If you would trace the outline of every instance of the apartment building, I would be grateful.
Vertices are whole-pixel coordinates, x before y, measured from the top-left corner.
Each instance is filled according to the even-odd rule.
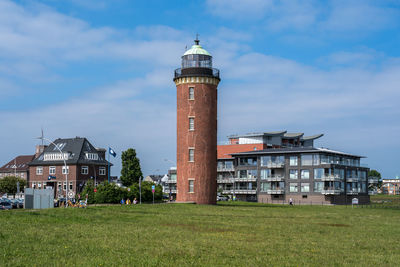
[[[314,141],[324,135],[322,134],[306,136],[302,133],[288,133],[284,131],[277,132],[254,133],[242,135],[233,135],[228,137],[228,142],[218,145],[217,184],[218,192],[245,201],[254,201],[266,203],[288,203],[291,198],[294,203],[307,204],[340,204],[351,203],[352,198],[357,197],[360,203],[369,203],[369,193],[368,188],[377,181],[367,179],[369,169],[361,163],[362,156],[347,153],[324,148],[314,148]]]

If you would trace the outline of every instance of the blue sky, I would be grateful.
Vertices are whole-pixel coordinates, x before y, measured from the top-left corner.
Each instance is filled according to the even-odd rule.
[[[0,5],[0,134],[2,146],[0,162],[6,163],[16,155],[33,153],[42,126],[47,138],[86,136],[95,146],[104,147],[111,146],[118,154],[130,147],[136,148],[145,174],[166,172],[171,163],[165,160],[175,161],[176,141],[176,89],[172,80],[173,70],[180,66],[180,55],[192,44],[196,33],[200,34],[201,44],[214,56],[214,67],[221,69],[222,80],[219,86],[218,127],[218,139],[223,142],[228,134],[282,130],[309,134],[325,133],[316,145],[366,156],[364,162],[389,178],[400,174],[399,150],[400,116],[399,100],[400,96],[400,0],[378,1],[328,1],[218,0],[198,1],[58,0],[1,0]],[[119,175],[120,161],[116,158],[113,174]]]

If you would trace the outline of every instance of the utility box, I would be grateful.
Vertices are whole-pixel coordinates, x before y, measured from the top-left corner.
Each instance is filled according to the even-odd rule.
[[[44,189],[39,189],[25,188],[24,208],[29,209],[41,209],[54,208],[54,190],[50,188]]]

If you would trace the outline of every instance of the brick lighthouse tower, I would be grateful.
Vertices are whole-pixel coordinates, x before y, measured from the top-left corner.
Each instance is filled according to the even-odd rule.
[[[216,181],[217,173],[217,87],[220,80],[219,74],[219,70],[212,68],[212,56],[200,45],[197,37],[194,45],[183,54],[181,68],[175,70],[174,82],[177,88],[177,202],[194,202],[198,204],[215,204],[217,187]]]

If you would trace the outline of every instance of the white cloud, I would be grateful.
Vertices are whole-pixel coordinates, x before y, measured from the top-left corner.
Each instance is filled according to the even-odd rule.
[[[388,27],[396,27],[399,23],[399,11],[391,7],[387,7],[385,2],[351,0],[342,1],[331,0],[323,2],[314,0],[286,0],[280,1],[276,0],[264,1],[254,0],[250,1],[246,0],[236,0],[232,1],[226,0],[208,0],[207,5],[209,12],[216,16],[219,16],[226,19],[239,20],[257,21],[259,25],[265,25],[265,28],[270,31],[278,31],[293,30],[302,32],[307,30],[315,33],[338,32],[347,32],[358,33],[373,31]]]

